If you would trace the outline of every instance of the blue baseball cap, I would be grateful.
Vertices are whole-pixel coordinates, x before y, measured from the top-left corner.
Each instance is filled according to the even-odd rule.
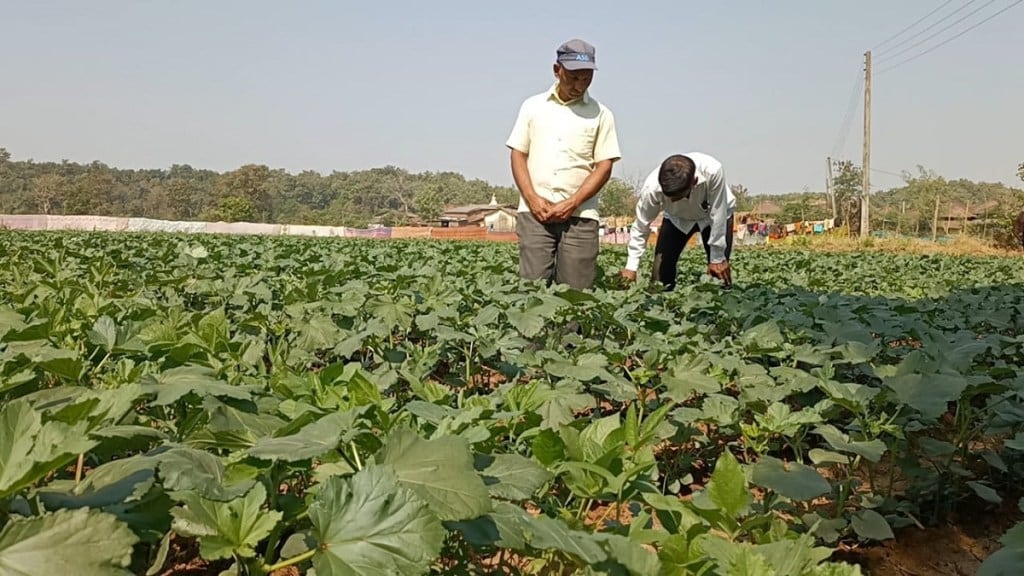
[[[569,70],[579,70],[586,69],[597,70],[596,64],[595,49],[591,44],[579,39],[572,39],[559,46],[556,52],[557,56],[557,62]]]

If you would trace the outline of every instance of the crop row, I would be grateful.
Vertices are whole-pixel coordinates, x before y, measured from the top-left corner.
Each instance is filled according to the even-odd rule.
[[[1024,271],[1012,260],[748,250],[736,255],[736,288],[727,292],[700,278],[697,254],[680,263],[685,281],[672,294],[615,285],[621,251],[602,250],[599,288],[589,293],[516,279],[514,245],[404,241],[33,233],[0,235],[0,557],[0,565],[20,574],[159,574],[185,541],[195,541],[201,558],[228,574],[266,574],[294,566],[322,576],[358,574],[488,573],[860,575],[860,567],[830,560],[839,542],[890,540],[905,526],[933,524],[961,505],[983,510],[1015,495],[1024,471]],[[1024,545],[1014,529],[984,569],[991,575],[1019,560]]]

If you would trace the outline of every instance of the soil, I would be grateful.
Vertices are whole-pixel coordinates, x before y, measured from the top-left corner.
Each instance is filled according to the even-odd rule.
[[[864,548],[847,548],[836,551],[834,559],[859,564],[867,576],[970,576],[976,574],[983,560],[1001,547],[999,539],[1007,530],[1024,517],[1014,500],[1005,500],[1001,510],[994,512],[980,508],[963,512],[943,525],[924,529],[912,527],[897,531],[895,540]]]

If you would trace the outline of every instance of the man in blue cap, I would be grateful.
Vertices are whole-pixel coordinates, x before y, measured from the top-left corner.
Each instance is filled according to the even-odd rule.
[[[552,279],[578,289],[592,288],[595,279],[599,240],[598,193],[610,178],[613,163],[621,158],[613,113],[588,93],[596,66],[595,48],[584,40],[572,39],[557,48],[553,71],[556,81],[551,88],[524,101],[506,145],[511,149],[511,169],[520,194],[516,228],[519,239],[519,275],[526,279]]]

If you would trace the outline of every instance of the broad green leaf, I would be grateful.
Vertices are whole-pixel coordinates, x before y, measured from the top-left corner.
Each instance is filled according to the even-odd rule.
[[[835,543],[839,538],[842,532],[848,525],[847,519],[841,518],[825,518],[816,513],[810,513],[803,516],[802,520],[805,526],[816,536],[821,539],[826,543]]]
[[[475,467],[483,477],[484,481],[491,496],[514,501],[525,500],[533,497],[536,491],[547,482],[553,478],[552,474],[530,459],[514,454],[496,454],[490,455],[476,454],[475,459]]]
[[[832,448],[840,452],[846,452],[861,456],[873,462],[878,462],[884,454],[887,449],[885,443],[877,439],[870,441],[850,441],[849,437],[841,432],[834,426],[830,424],[824,424],[815,428],[814,432],[826,440]]]
[[[194,492],[205,499],[224,502],[233,500],[247,493],[254,484],[253,479],[229,485],[224,464],[219,457],[207,452],[184,447],[176,447],[159,456],[159,473],[165,490],[176,492]]]
[[[918,442],[924,455],[930,457],[935,457],[951,455],[955,452],[956,448],[953,444],[943,441],[928,437],[919,437]]]
[[[713,394],[721,391],[721,385],[717,379],[693,368],[684,367],[680,364],[670,372],[666,373],[662,378],[662,382],[666,387],[666,396],[677,402],[684,402],[694,394]]]
[[[773,319],[755,326],[742,333],[739,339],[740,343],[746,348],[753,350],[774,350],[780,348],[785,341],[785,337],[782,334],[778,323]]]
[[[624,440],[624,432],[621,426],[619,414],[615,414],[593,421],[579,434],[579,445],[582,452],[582,460],[592,463],[596,462],[609,450],[622,444]]]
[[[39,413],[32,409],[25,400],[19,399],[8,404],[0,410],[0,499],[5,498],[74,460],[77,456],[94,448],[97,442],[88,438],[85,421],[72,426],[59,421],[50,421],[43,424]]]
[[[882,380],[886,385],[895,392],[900,401],[919,411],[924,418],[932,419],[937,418],[948,410],[947,403],[959,399],[964,390],[970,385],[970,381],[963,376],[946,374],[905,374]]]
[[[45,341],[14,342],[8,345],[8,354],[22,356],[33,364],[54,375],[69,381],[76,382],[82,374],[83,366],[82,358],[77,352],[65,349],[55,348]]]
[[[18,489],[24,477],[31,472],[33,461],[31,454],[35,438],[42,426],[40,416],[24,401],[18,400],[4,406],[0,414],[0,498]]]
[[[1024,452],[1024,432],[1018,432],[1014,438],[1004,441],[1003,445],[1007,448],[1012,450]]]
[[[90,506],[98,507],[119,502],[130,502],[141,498],[155,481],[155,471],[159,461],[156,456],[138,455],[110,461],[99,466],[88,473],[72,491],[73,495],[86,497],[91,496],[98,501]]]
[[[542,429],[534,438],[532,444],[532,451],[537,460],[546,466],[550,467],[565,457],[565,444],[558,434],[551,429]]]
[[[571,378],[584,382],[597,379],[607,380],[612,378],[606,369],[608,362],[607,358],[601,354],[591,353],[585,353],[576,358],[555,360],[544,365],[548,374],[560,378]]]
[[[991,503],[998,504],[1002,503],[1002,499],[994,489],[982,483],[975,481],[968,481],[967,484],[975,493],[977,495],[984,500]]]
[[[626,568],[631,575],[640,576],[657,576],[661,569],[661,562],[656,552],[625,536],[607,533],[596,533],[592,537],[598,541],[607,552],[608,559],[605,563],[613,562]]]
[[[537,335],[544,327],[546,322],[544,318],[529,311],[522,311],[514,309],[510,309],[505,311],[510,323],[521,333],[527,338],[531,338]]]
[[[752,481],[761,487],[770,489],[788,498],[799,501],[808,501],[823,495],[831,491],[831,485],[814,469],[798,462],[787,463],[769,456],[764,456],[752,466]]]
[[[851,460],[851,457],[835,452],[816,448],[808,451],[808,455],[812,462],[816,464],[838,463],[839,464],[849,464]]]
[[[433,512],[442,520],[460,520],[471,519],[485,514],[491,510],[491,500],[486,486],[473,467],[473,457],[467,440],[457,436],[443,436],[427,441],[408,428],[400,428],[391,433],[376,459],[379,464],[389,465],[394,469],[399,483],[413,491],[428,504]]]
[[[706,489],[707,495],[714,504],[729,517],[736,519],[745,514],[751,502],[751,497],[744,474],[739,464],[730,451],[724,450],[718,458],[709,483]]]
[[[186,395],[194,393],[201,397],[206,396],[215,396],[245,400],[251,399],[251,391],[239,386],[233,386],[218,380],[213,370],[205,367],[190,365],[171,369],[152,375],[143,378],[143,391],[148,394],[156,394],[156,398],[151,404],[155,406],[166,406],[174,403]]]
[[[448,529],[460,531],[468,542],[478,547],[495,546],[521,551],[526,551],[528,534],[524,523],[526,513],[520,506],[506,502],[496,502],[493,511],[488,514],[469,521],[451,522],[444,523]]]
[[[179,496],[185,506],[172,509],[173,529],[182,536],[199,538],[201,556],[208,560],[228,558],[234,555],[249,558],[254,557],[256,546],[269,535],[281,518],[283,513],[276,511],[267,511],[262,508],[266,500],[266,491],[262,483],[255,483],[245,496],[225,503],[206,499],[194,492],[182,492]]]
[[[866,539],[870,539],[880,541],[895,538],[891,528],[883,516],[873,510],[860,510],[852,515],[851,520],[852,527],[859,537]]]
[[[524,527],[527,537],[527,543],[533,548],[544,551],[551,550],[558,550],[576,557],[588,564],[596,564],[606,559],[607,554],[599,543],[598,538],[589,533],[570,529],[562,520],[552,518],[543,515],[534,517],[522,510],[519,520]]]
[[[339,443],[352,438],[358,414],[353,411],[332,413],[304,427],[295,434],[274,438],[265,437],[258,440],[254,446],[247,451],[249,455],[266,460],[277,460],[287,462],[294,462],[318,457],[336,448]]]
[[[328,479],[309,508],[309,518],[313,525],[313,536],[318,544],[318,552],[312,559],[317,576],[374,576],[384,574],[410,576],[424,574],[440,553],[446,532],[438,519],[415,493],[399,484],[391,466],[371,466],[359,472],[350,479],[334,477]]]
[[[26,519],[12,519],[0,531],[0,574],[15,576],[42,576],[65,575],[86,576],[110,576],[116,574],[128,576],[133,547],[139,539],[127,526],[110,514],[84,508],[73,510],[59,510],[53,513]]]
[[[1016,576],[1020,574],[1021,566],[1024,566],[1024,549],[1003,548],[996,551],[986,558],[980,566],[976,576]]]
[[[726,576],[782,576],[768,560],[758,554],[751,548],[747,546],[741,546],[723,574]]]
[[[1000,539],[1001,544],[1006,547],[1024,551],[1024,522],[1019,522],[1008,530]]]
[[[91,329],[88,330],[87,335],[90,342],[101,347],[108,352],[113,351],[117,344],[117,328],[113,319],[108,316],[104,315],[96,320]]]

